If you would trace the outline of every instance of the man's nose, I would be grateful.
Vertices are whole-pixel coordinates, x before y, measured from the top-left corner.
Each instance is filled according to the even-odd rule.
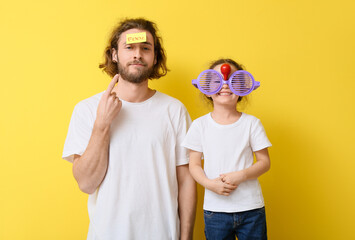
[[[142,55],[141,49],[140,48],[136,48],[136,50],[134,52],[134,58],[137,59],[141,59]]]

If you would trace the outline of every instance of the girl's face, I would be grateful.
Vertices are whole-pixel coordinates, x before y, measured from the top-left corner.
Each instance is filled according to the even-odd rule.
[[[236,95],[230,90],[228,85],[224,83],[221,89],[218,93],[212,95],[208,95],[209,98],[210,96],[213,100],[213,102],[214,106],[219,105],[236,105],[239,98],[240,97]],[[228,79],[231,75],[231,74],[238,70],[236,67],[231,64],[229,64],[231,68],[231,71],[229,75],[228,74]],[[213,68],[213,69],[217,71],[223,76],[220,69],[223,64],[220,64]]]

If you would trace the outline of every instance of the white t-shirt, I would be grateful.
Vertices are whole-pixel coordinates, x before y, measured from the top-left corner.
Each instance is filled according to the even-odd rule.
[[[260,120],[250,115],[243,113],[239,119],[235,123],[227,125],[222,125],[215,122],[210,113],[194,120],[182,144],[186,148],[203,153],[205,175],[210,179],[218,178],[221,174],[248,168],[254,163],[253,152],[266,148],[271,146]],[[205,210],[219,212],[239,212],[264,207],[264,202],[260,185],[258,180],[249,180],[242,183],[228,196],[219,195],[205,188],[204,207]]]
[[[107,173],[102,183],[94,194],[89,195],[88,206],[90,221],[88,239],[112,240],[125,239],[152,239],[157,240],[178,239],[180,234],[178,212],[178,188],[176,172],[176,167],[188,163],[187,150],[180,145],[191,122],[188,112],[180,101],[157,91],[154,96],[143,102],[133,103],[122,101],[122,109],[111,125],[111,135],[109,153],[109,163]],[[72,162],[74,154],[82,155],[86,148],[89,141],[96,116],[97,107],[102,94],[101,93],[78,103],[75,107],[70,123],[68,134],[64,145],[63,158]]]

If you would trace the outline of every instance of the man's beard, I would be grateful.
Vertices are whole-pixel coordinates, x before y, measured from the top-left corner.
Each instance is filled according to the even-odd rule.
[[[143,82],[148,79],[151,75],[153,71],[153,67],[148,68],[142,68],[140,67],[136,69],[136,73],[130,73],[128,72],[128,68],[130,64],[141,64],[145,66],[147,66],[147,64],[140,61],[135,60],[135,61],[130,62],[126,65],[128,66],[123,66],[118,62],[117,64],[118,68],[118,72],[123,79],[129,82],[138,84]]]

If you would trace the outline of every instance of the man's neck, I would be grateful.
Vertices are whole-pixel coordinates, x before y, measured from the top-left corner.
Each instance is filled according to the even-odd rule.
[[[121,78],[119,78],[119,80],[116,86],[114,87],[113,92],[115,92],[119,98],[125,101],[130,102],[136,103],[145,101],[146,100],[153,96],[155,92],[156,91],[149,88],[148,87],[148,80],[138,84],[129,82]]]

